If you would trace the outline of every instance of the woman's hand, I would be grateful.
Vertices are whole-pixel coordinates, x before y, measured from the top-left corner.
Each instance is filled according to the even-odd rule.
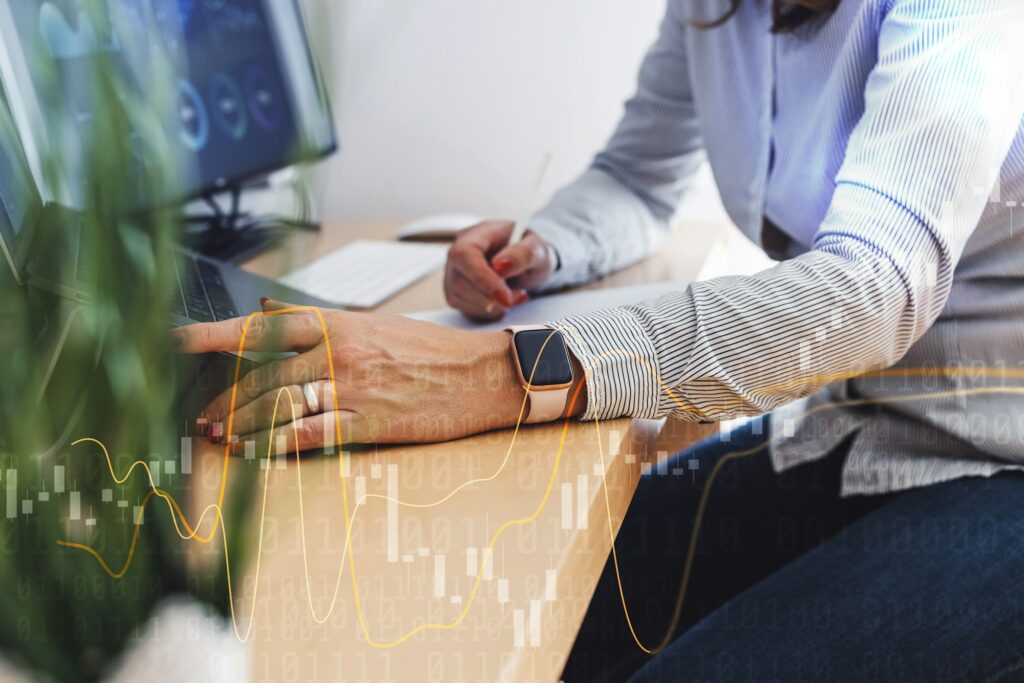
[[[501,318],[507,309],[520,304],[528,299],[527,291],[540,285],[550,276],[554,268],[549,247],[540,237],[528,230],[521,241],[513,245],[508,244],[514,224],[506,221],[487,221],[459,232],[453,245],[449,251],[444,280],[445,293],[448,304],[474,319],[493,320]]]
[[[237,351],[244,334],[243,349],[266,351],[293,351],[298,353],[255,369],[237,383],[233,407],[230,389],[214,400],[206,411],[212,423],[220,421],[227,432],[230,412],[234,412],[231,427],[239,451],[248,439],[265,448],[271,427],[277,425],[276,435],[286,436],[289,453],[296,450],[292,428],[298,429],[298,451],[335,443],[335,421],[339,421],[344,442],[408,442],[441,441],[516,424],[526,394],[519,383],[510,355],[509,336],[506,332],[482,333],[456,330],[400,317],[319,309],[324,325],[314,309],[282,313],[293,307],[269,300],[264,303],[264,314],[214,323],[196,324],[171,332],[179,349],[191,353]],[[299,419],[290,426],[293,404]],[[330,383],[332,361],[335,385]]]

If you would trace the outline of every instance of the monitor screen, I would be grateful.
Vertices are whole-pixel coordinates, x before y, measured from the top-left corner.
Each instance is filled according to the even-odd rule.
[[[38,147],[29,155],[41,159],[59,148],[63,164],[75,169],[74,149],[83,149],[94,124],[94,99],[89,78],[99,57],[118,70],[118,82],[145,100],[156,58],[168,66],[161,131],[179,164],[175,170],[175,187],[166,190],[176,198],[185,198],[255,178],[302,160],[322,157],[336,147],[330,115],[312,60],[296,0],[13,0],[5,0],[0,8],[0,42],[5,53],[0,70],[11,96],[20,130],[27,128]],[[150,149],[139,130],[127,130],[128,146],[141,166],[150,161],[143,150]],[[53,190],[48,197],[74,206],[81,204],[80,189],[73,180],[69,186]],[[40,161],[36,179],[42,182]],[[74,179],[74,169],[64,174]]]
[[[23,245],[18,243],[18,236],[22,232],[34,209],[38,207],[38,199],[35,185],[4,95],[0,88],[0,250],[17,278],[23,266],[22,260],[26,252]]]
[[[8,238],[13,238],[21,231],[28,215],[37,200],[34,182],[29,169],[12,119],[3,94],[0,91],[0,224],[9,231]]]
[[[20,150],[16,148],[17,138],[8,136],[9,129],[0,124],[0,209],[8,222],[11,231],[15,236],[21,230],[34,200],[34,184],[28,168],[23,164]]]

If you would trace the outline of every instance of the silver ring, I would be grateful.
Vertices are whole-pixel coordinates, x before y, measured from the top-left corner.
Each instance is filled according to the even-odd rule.
[[[321,411],[320,401],[313,383],[307,383],[302,386],[302,390],[306,403],[307,407],[311,414],[319,414]]]

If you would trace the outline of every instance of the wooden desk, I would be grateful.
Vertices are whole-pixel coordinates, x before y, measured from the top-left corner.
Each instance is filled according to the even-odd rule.
[[[513,444],[511,431],[489,433],[452,443],[372,449],[349,456],[346,483],[352,511],[357,497],[368,495],[353,518],[351,544],[363,621],[357,615],[351,569],[345,556],[345,526],[338,459],[310,458],[271,470],[263,551],[257,584],[253,565],[238,600],[241,628],[245,628],[255,591],[255,680],[282,681],[557,681],[643,467],[713,432],[714,426],[626,419],[600,423],[570,423],[561,451],[562,424],[523,428]],[[715,230],[697,226],[672,238],[662,254],[592,286],[601,287],[671,279],[692,280]],[[285,249],[260,257],[248,267],[270,277],[357,238],[393,236],[396,222],[330,225],[319,235],[300,235]],[[381,306],[380,312],[401,313],[444,306],[440,274],[435,274]],[[393,647],[374,647],[364,635],[386,645],[428,621],[446,625],[443,629],[430,628]],[[306,536],[305,562],[300,526],[300,474]]]

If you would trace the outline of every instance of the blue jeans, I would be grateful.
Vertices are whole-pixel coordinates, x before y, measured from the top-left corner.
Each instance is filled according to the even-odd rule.
[[[849,445],[844,443],[824,459],[775,474],[766,452],[726,463],[714,484],[699,534],[694,566],[680,621],[669,645],[654,658],[641,652],[627,628],[611,561],[606,566],[563,675],[565,681],[709,681],[793,683],[803,681],[1024,681],[1024,477],[1015,474],[963,479],[889,495],[839,498],[839,478]],[[670,624],[698,500],[713,463],[725,454],[761,445],[767,439],[750,424],[730,434],[727,441],[715,437],[676,456],[667,473],[644,476],[617,538],[624,593],[638,635],[645,646],[659,642]]]

